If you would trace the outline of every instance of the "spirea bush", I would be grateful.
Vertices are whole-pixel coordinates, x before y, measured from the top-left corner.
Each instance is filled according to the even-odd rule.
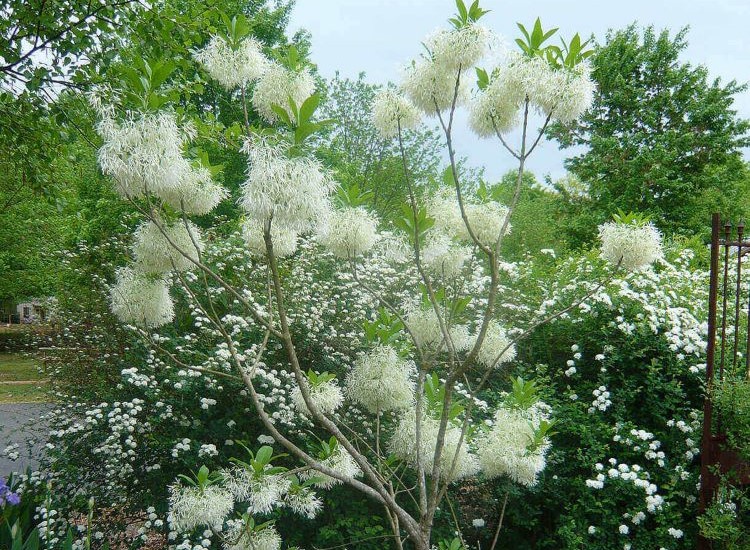
[[[501,540],[516,548],[695,548],[703,395],[708,287],[708,271],[695,265],[693,251],[676,249],[650,267],[615,278],[606,285],[596,286],[591,296],[539,330],[519,348],[520,371],[544,384],[544,399],[555,413],[557,432],[539,483],[530,493],[520,494],[516,488],[503,485],[488,493],[470,492],[470,498],[480,498],[476,512],[490,529],[477,532],[477,539],[490,542],[497,519],[480,511],[496,509],[509,493],[508,507]],[[551,269],[540,310],[548,311],[570,303],[583,286],[591,285],[592,275],[600,269],[593,256],[561,260]],[[467,514],[473,505],[467,502]]]

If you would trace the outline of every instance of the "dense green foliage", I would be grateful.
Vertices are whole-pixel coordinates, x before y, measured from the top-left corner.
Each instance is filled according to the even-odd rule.
[[[618,210],[647,212],[666,232],[686,234],[704,233],[712,212],[717,211],[734,218],[747,214],[747,198],[750,192],[750,178],[740,150],[750,142],[748,121],[739,119],[733,107],[734,97],[747,88],[733,81],[725,84],[711,79],[705,66],[694,67],[679,58],[687,46],[687,29],[672,35],[666,30],[658,33],[651,27],[642,30],[633,25],[625,29],[610,32],[593,59],[593,77],[597,84],[594,103],[589,113],[571,127],[556,125],[549,132],[563,147],[584,146],[587,150],[567,160],[567,168],[587,186],[588,198],[580,201],[579,210],[585,216],[589,239],[596,226]]]

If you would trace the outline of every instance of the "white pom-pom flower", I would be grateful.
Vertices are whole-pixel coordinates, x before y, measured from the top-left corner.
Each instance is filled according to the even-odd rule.
[[[210,212],[223,200],[229,195],[226,189],[213,181],[210,171],[203,167],[189,169],[176,186],[160,190],[158,196],[178,212],[197,215],[204,215]]]
[[[465,204],[465,210],[468,220],[469,225],[477,240],[482,244],[490,248],[494,248],[498,240],[509,210],[506,206],[494,201],[490,201],[485,203],[471,204],[473,203]],[[459,229],[458,238],[471,243],[471,236],[467,227],[464,223]],[[510,233],[512,227],[509,222],[505,228],[504,235]]]
[[[375,413],[405,408],[413,405],[415,385],[414,381],[415,369],[413,362],[402,359],[395,350],[388,346],[377,346],[355,362],[354,367],[347,377],[345,389],[347,396],[370,412]]]
[[[440,422],[432,417],[424,415],[420,423],[420,433],[419,442],[417,446],[416,421],[416,412],[411,409],[402,414],[398,425],[389,443],[389,451],[409,463],[412,467],[417,468],[420,464],[428,475],[432,472]],[[450,423],[446,427],[443,450],[441,455],[438,472],[441,477],[452,481],[474,475],[479,471],[479,463],[476,455],[470,452],[465,437],[459,450],[458,444],[461,436],[461,428]],[[454,458],[456,463],[454,468]]]
[[[287,257],[293,255],[297,249],[298,241],[298,236],[296,232],[281,228],[279,228],[274,224],[271,225],[271,236],[274,254],[278,257]],[[242,225],[242,236],[248,248],[253,255],[260,256],[265,256],[267,252],[265,241],[263,235],[263,227],[261,223],[254,220],[247,220]]]
[[[319,236],[319,241],[338,258],[345,259],[356,257],[368,252],[377,241],[377,221],[375,217],[362,207],[348,207],[331,211],[325,223],[320,227]]]
[[[451,108],[454,102],[458,106],[464,105],[469,96],[469,89],[466,78],[460,78],[458,90],[456,90],[457,73],[443,64],[427,59],[423,59],[414,62],[406,68],[401,87],[414,105],[421,111],[429,116],[436,116],[438,112],[442,112]]]
[[[503,364],[512,361],[516,355],[516,348],[512,343],[505,330],[497,321],[491,320],[489,324],[483,341],[477,356],[477,360],[483,365],[488,368],[498,368]]]
[[[468,72],[486,53],[489,41],[491,35],[487,28],[476,24],[470,24],[457,29],[448,30],[442,29],[428,37],[425,41],[425,45],[435,62],[456,73],[460,68],[463,72]]]
[[[161,326],[172,321],[174,317],[174,308],[167,284],[163,278],[155,278],[129,268],[119,268],[116,274],[116,282],[110,292],[110,303],[112,312],[123,322],[153,328]]]
[[[225,88],[230,91],[236,88],[250,83],[260,78],[270,63],[262,52],[260,43],[253,38],[244,38],[236,48],[232,48],[223,37],[213,36],[205,47],[195,53],[195,60],[202,64],[210,76]]]
[[[652,224],[633,222],[629,223],[609,222],[599,226],[599,237],[601,241],[601,257],[613,265],[618,265],[628,271],[641,269],[651,264],[655,261],[663,257],[661,232]]]
[[[224,550],[281,550],[282,540],[276,529],[273,525],[266,525],[261,529],[248,529],[244,522],[240,520],[231,520],[224,536]]]
[[[170,225],[160,222],[164,232],[152,221],[147,221],[140,225],[135,231],[132,249],[136,262],[136,267],[146,273],[154,274],[165,273],[175,269],[179,271],[184,271],[192,268],[204,246],[199,229],[192,222],[188,222],[186,226],[181,220]]]
[[[343,393],[341,389],[334,378],[326,373],[320,375],[308,374],[310,382],[305,381],[309,394],[310,399],[321,413],[325,415],[331,414],[342,405],[344,398]],[[291,396],[295,407],[298,412],[309,417],[311,413],[305,401],[300,388],[297,385],[292,391]]]
[[[290,70],[277,63],[271,63],[255,86],[252,98],[252,105],[261,117],[269,124],[275,124],[278,120],[278,116],[274,111],[272,106],[277,105],[286,111],[290,118],[294,119],[294,115],[289,104],[289,97],[293,100],[298,109],[315,91],[315,84],[312,76],[307,68],[298,72]]]
[[[415,128],[420,122],[421,117],[418,109],[405,98],[402,94],[390,89],[383,89],[375,96],[372,109],[372,116],[373,124],[382,138],[390,138],[399,135],[399,131]]]
[[[353,479],[362,475],[362,471],[356,463],[352,456],[339,444],[337,444],[330,455],[326,458],[320,461],[322,465],[335,472],[345,479]],[[342,479],[335,478],[313,469],[310,469],[299,473],[300,479],[307,480],[313,478],[317,478],[313,485],[320,488],[329,489],[334,486],[343,483]]]
[[[291,481],[285,476],[276,474],[258,473],[244,468],[236,467],[223,473],[224,487],[232,494],[236,502],[245,504],[249,513],[254,514],[269,514],[279,503],[280,499],[284,496],[291,486]]]
[[[450,278],[454,277],[460,273],[464,265],[471,255],[471,250],[467,247],[456,244],[450,237],[444,234],[433,232],[425,241],[421,250],[421,255],[424,265],[434,273],[445,278]]]
[[[547,440],[535,448],[530,447],[541,421],[547,419],[546,405],[539,402],[524,410],[502,406],[496,411],[492,428],[479,438],[477,446],[481,469],[489,479],[505,475],[515,482],[527,486],[534,486],[537,482],[537,476],[544,468],[546,464],[545,456],[550,446]]]
[[[278,230],[299,233],[316,229],[321,222],[326,219],[330,209],[329,197],[336,185],[329,173],[317,160],[304,157],[287,158],[283,147],[273,146],[260,139],[246,141],[244,150],[248,153],[249,161],[248,176],[242,187],[242,195],[238,204],[257,222],[265,222],[271,219]]]
[[[103,144],[98,153],[98,160],[104,174],[114,177],[116,191],[124,198],[137,198],[148,192],[156,194],[175,191],[191,168],[189,162],[182,157],[183,144],[191,134],[190,128],[182,129],[178,126],[173,113],[164,111],[156,114],[146,114],[138,116],[132,116],[120,123],[109,117],[102,118],[96,129],[103,138]]]
[[[176,484],[170,487],[168,520],[173,530],[180,532],[188,532],[199,526],[204,526],[214,529],[221,530],[224,520],[233,509],[234,501],[230,492],[216,485],[210,485],[203,488]]]

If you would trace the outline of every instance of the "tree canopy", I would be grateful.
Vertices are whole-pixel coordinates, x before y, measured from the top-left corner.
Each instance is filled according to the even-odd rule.
[[[578,123],[566,126],[557,124],[549,132],[563,147],[584,146],[586,151],[567,160],[567,168],[587,185],[590,202],[585,208],[593,209],[600,223],[620,208],[625,211],[641,211],[651,216],[667,232],[688,233],[701,232],[707,226],[711,210],[721,210],[728,215],[737,215],[742,207],[738,198],[748,189],[748,171],[742,160],[741,148],[750,144],[748,121],[739,118],[733,106],[735,96],[747,88],[733,81],[724,84],[718,79],[711,80],[705,67],[692,65],[681,60],[680,56],[687,46],[687,28],[672,35],[666,30],[657,33],[652,26],[642,30],[634,24],[622,30],[609,32],[593,59],[593,74],[597,87],[593,107]]]

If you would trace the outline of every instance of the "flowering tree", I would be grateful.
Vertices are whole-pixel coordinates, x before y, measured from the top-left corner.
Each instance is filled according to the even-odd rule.
[[[538,399],[536,384],[517,378],[495,411],[478,396],[490,379],[498,379],[515,357],[517,343],[541,324],[563,314],[571,305],[512,329],[501,324],[496,304],[504,268],[499,251],[519,198],[525,163],[540,142],[550,121],[575,121],[590,103],[593,91],[585,47],[577,35],[561,48],[545,44],[555,31],[544,31],[539,21],[517,41],[522,52],[508,54],[488,71],[476,64],[499,48],[495,36],[478,22],[486,12],[475,2],[469,8],[459,1],[450,27],[425,39],[426,55],[407,66],[400,89],[385,89],[374,101],[372,120],[382,137],[398,142],[409,197],[391,232],[380,225],[356,187],[342,189],[313,154],[315,133],[331,122],[314,118],[319,101],[311,71],[293,48],[273,61],[265,55],[242,16],[226,21],[226,34],[214,36],[194,57],[210,76],[235,95],[243,110],[242,133],[225,132],[228,147],[241,147],[248,157],[247,177],[237,201],[245,214],[239,233],[253,262],[228,275],[225,268],[233,259],[189,218],[208,215],[229,193],[213,181],[214,168],[202,154],[189,160],[184,151],[201,126],[180,121],[177,112],[164,109],[158,86],[170,76],[166,65],[147,65],[123,96],[140,110],[121,112],[96,100],[104,144],[98,153],[102,170],[114,179],[116,191],[145,217],[133,236],[132,265],[119,270],[111,294],[111,309],[124,322],[136,326],[164,360],[213,384],[223,378],[241,379],[252,407],[268,433],[259,449],[248,448],[220,473],[203,467],[192,477],[184,477],[171,487],[169,519],[174,536],[202,527],[232,549],[280,548],[281,540],[272,523],[262,519],[281,506],[310,518],[322,507],[314,491],[345,483],[383,505],[398,549],[408,539],[417,550],[430,548],[436,512],[452,483],[472,476],[507,477],[524,486],[533,486],[544,467],[553,425],[550,408]],[[482,137],[495,138],[518,162],[515,192],[506,206],[462,178],[453,147],[454,114],[467,105],[471,128]],[[315,282],[308,267],[326,260],[340,279],[347,279],[362,308],[362,323],[312,327],[295,309],[296,288]],[[637,218],[627,217],[601,227],[602,256],[617,268],[638,269],[661,255],[660,236],[652,226]],[[428,195],[412,175],[403,137],[426,116],[438,120],[449,158],[441,189]],[[217,342],[219,360],[201,361],[167,348],[155,330],[176,316],[169,285],[179,290],[189,303],[197,326],[206,325]],[[327,371],[310,358],[304,343],[311,336],[321,339]],[[275,349],[283,351],[284,362],[269,366],[264,359]],[[347,343],[344,353],[325,344],[333,335]],[[508,131],[521,127],[519,147],[509,144]],[[248,346],[242,335],[255,330],[261,337]],[[531,130],[536,112],[542,121],[537,132]],[[271,444],[281,446],[287,454],[276,455]],[[581,293],[591,295],[600,285],[593,285]],[[476,74],[477,91],[469,90]]]

